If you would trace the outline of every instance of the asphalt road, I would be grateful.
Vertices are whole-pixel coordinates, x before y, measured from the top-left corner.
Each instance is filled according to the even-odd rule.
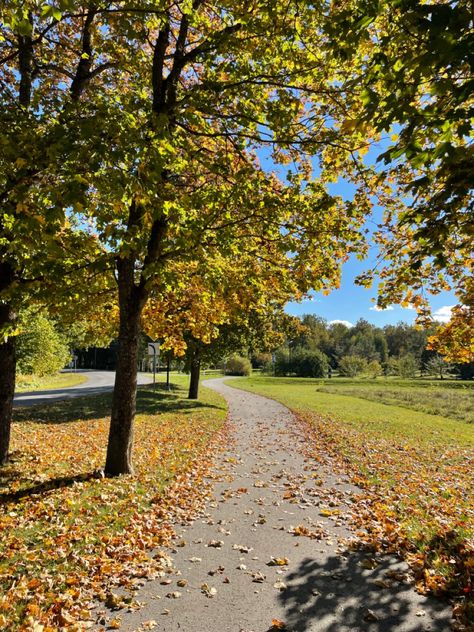
[[[14,398],[14,406],[28,406],[40,404],[51,403],[76,397],[95,395],[101,394],[112,390],[114,385],[115,375],[114,371],[77,370],[77,372],[86,375],[88,381],[76,386],[59,389],[17,393]],[[148,374],[138,373],[138,384],[146,384],[152,382],[152,377]]]

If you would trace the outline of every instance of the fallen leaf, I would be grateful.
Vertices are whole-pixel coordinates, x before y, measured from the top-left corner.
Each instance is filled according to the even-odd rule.
[[[284,566],[289,564],[289,559],[285,557],[274,557],[272,556],[270,560],[267,564],[269,566]]]

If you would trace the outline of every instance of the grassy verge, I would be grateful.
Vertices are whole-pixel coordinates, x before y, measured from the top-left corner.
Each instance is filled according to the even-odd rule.
[[[420,590],[454,596],[459,600],[456,607],[468,617],[472,617],[472,589],[474,518],[473,505],[474,427],[446,417],[432,415],[392,405],[367,400],[364,395],[355,397],[356,387],[352,385],[350,395],[320,390],[321,381],[290,378],[254,377],[231,382],[234,386],[276,399],[295,411],[304,420],[310,449],[314,454],[327,453],[338,464],[351,474],[352,478],[364,491],[357,508],[356,521],[361,530],[359,535],[378,549],[402,552],[414,570]]]
[[[40,391],[45,390],[51,390],[75,386],[83,383],[87,381],[86,375],[78,373],[61,373],[51,376],[40,377],[31,375],[18,375],[16,381],[16,392]]]
[[[13,429],[13,457],[9,466],[1,471],[0,488],[2,507],[0,518],[0,629],[32,629],[44,625],[44,632],[65,628],[88,618],[88,604],[91,599],[110,599],[112,586],[130,586],[140,578],[162,572],[167,563],[164,557],[149,558],[147,551],[166,541],[171,532],[170,521],[173,515],[184,521],[191,516],[202,494],[210,447],[216,443],[225,418],[225,401],[213,392],[203,388],[201,400],[195,403],[185,399],[184,379],[174,378],[172,392],[143,388],[139,390],[134,452],[135,476],[104,480],[99,473],[105,459],[110,395],[78,399],[42,407],[18,409]]]

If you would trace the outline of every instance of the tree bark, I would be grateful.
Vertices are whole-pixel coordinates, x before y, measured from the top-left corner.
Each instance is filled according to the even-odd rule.
[[[13,399],[15,387],[16,371],[16,337],[10,335],[7,337],[0,333],[0,465],[4,465],[8,459],[11,429]],[[15,322],[15,314],[10,304],[0,300],[0,332],[5,328],[8,330]],[[9,287],[13,280],[13,271],[8,263],[0,263],[0,292]]]
[[[130,258],[125,260],[119,259],[117,263],[119,294],[120,322],[116,372],[112,403],[112,409],[105,470],[105,474],[109,476],[115,476],[123,474],[133,474],[132,459],[133,435],[133,425],[136,409],[137,371],[140,317],[143,305],[143,293],[134,281],[134,260]]]
[[[197,351],[195,351],[192,359],[190,365],[190,382],[189,387],[188,398],[196,400],[198,399],[199,388],[200,370],[201,361]]]

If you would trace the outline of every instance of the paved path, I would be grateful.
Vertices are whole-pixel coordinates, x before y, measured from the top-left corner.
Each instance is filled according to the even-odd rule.
[[[137,592],[136,599],[146,604],[142,609],[122,615],[122,632],[151,629],[171,632],[268,632],[274,619],[287,623],[285,630],[296,632],[383,632],[450,631],[450,609],[445,605],[417,594],[409,582],[394,581],[394,577],[406,577],[406,565],[393,558],[373,556],[368,553],[348,552],[338,541],[351,534],[346,525],[355,487],[303,455],[304,445],[290,412],[280,404],[262,397],[234,389],[217,379],[205,382],[207,386],[221,393],[229,403],[235,443],[219,460],[216,468],[219,478],[206,514],[189,526],[180,528],[172,554],[174,568],[169,575],[146,584]]]
[[[77,397],[101,394],[112,390],[114,385],[115,375],[115,371],[102,371],[81,370],[77,371],[86,375],[87,381],[76,386],[68,387],[60,389],[17,393],[14,398],[14,406],[29,406],[39,404],[53,403],[57,401],[64,400]],[[138,384],[146,384],[152,382],[152,378],[147,374],[138,373]]]

